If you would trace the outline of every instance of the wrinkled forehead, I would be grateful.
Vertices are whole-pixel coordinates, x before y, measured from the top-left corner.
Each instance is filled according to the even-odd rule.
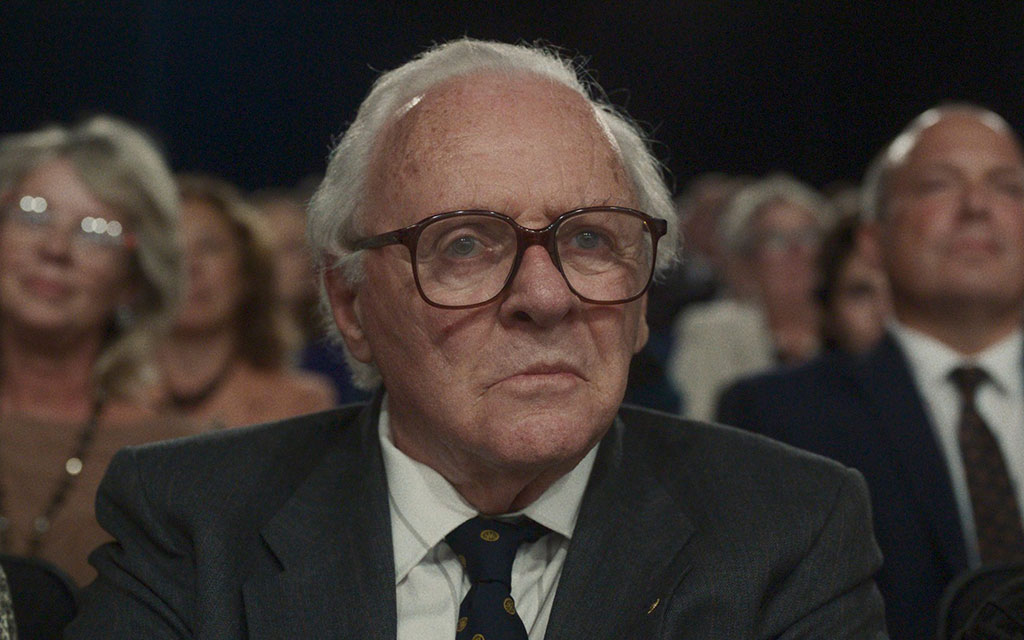
[[[547,78],[523,73],[484,72],[445,81],[410,101],[396,115],[376,141],[370,173],[371,193],[381,193],[394,186],[433,172],[447,180],[473,179],[474,175],[501,176],[503,169],[513,172],[523,168],[525,158],[570,171],[584,169],[631,190],[615,141],[589,101],[573,90]],[[460,175],[447,175],[438,168],[456,166],[462,169]]]

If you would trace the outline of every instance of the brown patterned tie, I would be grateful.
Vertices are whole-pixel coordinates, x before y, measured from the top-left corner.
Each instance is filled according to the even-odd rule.
[[[978,386],[989,379],[985,370],[975,367],[958,367],[949,374],[960,392],[962,403],[962,411],[958,435],[962,459],[973,511],[982,564],[994,564],[1024,560],[1024,532],[1021,515],[998,443],[976,407],[975,396]]]

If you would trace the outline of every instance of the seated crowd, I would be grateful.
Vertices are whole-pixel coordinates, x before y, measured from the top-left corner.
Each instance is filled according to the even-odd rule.
[[[625,397],[630,402],[756,432],[840,462],[863,475],[870,493],[874,534],[884,559],[876,579],[890,635],[898,640],[933,638],[945,590],[958,576],[983,567],[1024,562],[1021,506],[1024,502],[1024,164],[1018,135],[995,113],[971,105],[948,105],[921,114],[874,160],[852,208],[849,188],[830,197],[790,175],[699,175],[677,198],[666,236],[652,246],[664,263],[645,294],[647,324],[637,338]],[[364,315],[385,314],[382,332],[398,320],[328,275],[329,308],[320,309],[316,252],[306,244],[305,208],[313,190],[267,190],[248,195],[216,175],[173,174],[153,143],[137,127],[101,115],[75,125],[10,135],[0,140],[0,553],[43,560],[80,588],[97,578],[88,554],[112,537],[95,518],[96,492],[115,453],[128,446],[279,420],[366,399],[382,374],[387,395],[372,395],[383,425],[400,418],[405,380],[397,369],[368,369],[361,354],[377,348],[420,372],[415,353],[398,353],[403,344],[362,324]],[[370,237],[357,247],[397,256],[416,278],[407,287],[433,318],[494,299],[460,299],[461,290],[429,289],[424,226],[408,237],[396,232]],[[615,313],[637,299],[587,289],[559,267],[574,296]],[[501,295],[517,300],[514,279],[544,276],[521,245]],[[558,322],[525,303],[502,321]],[[482,206],[471,198],[419,213],[430,214]],[[334,322],[348,345],[344,355],[325,329]],[[478,227],[505,227],[489,212],[473,220]],[[428,449],[402,463],[434,466]],[[529,616],[556,620],[549,601]],[[392,142],[402,145],[423,132],[409,128]],[[564,556],[568,537],[544,548]],[[865,591],[863,628],[875,604]],[[442,343],[455,324],[425,339]],[[408,254],[391,253],[386,244],[406,243]]]

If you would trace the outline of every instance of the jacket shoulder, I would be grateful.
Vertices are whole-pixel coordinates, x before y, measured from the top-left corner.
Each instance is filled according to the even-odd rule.
[[[340,446],[358,448],[361,436],[357,419],[362,409],[358,404],[265,424],[207,432],[202,434],[125,448],[116,455],[104,480],[104,485],[117,486],[134,485],[150,500],[164,505],[170,513],[180,513],[186,519],[224,516],[229,511],[249,510],[254,514],[273,507],[275,500],[283,500],[295,490],[324,457],[325,453]]]
[[[723,396],[732,393],[755,393],[776,392],[781,389],[793,393],[803,390],[807,392],[824,384],[831,388],[836,386],[838,382],[857,366],[856,361],[846,355],[837,353],[825,353],[810,361],[796,366],[777,368],[742,378],[729,387]]]
[[[666,485],[681,483],[708,487],[717,491],[731,487],[740,494],[761,493],[765,500],[793,500],[802,496],[809,500],[817,500],[831,488],[833,492],[845,481],[862,482],[858,473],[832,460],[783,443],[750,431],[720,424],[701,422],[637,408],[624,408],[621,414],[624,425],[624,446],[645,460]]]

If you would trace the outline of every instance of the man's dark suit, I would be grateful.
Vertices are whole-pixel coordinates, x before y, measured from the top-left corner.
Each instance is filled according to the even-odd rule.
[[[100,577],[85,592],[82,614],[65,637],[391,639],[396,633],[394,572],[387,491],[376,426],[376,402],[361,412],[357,406],[273,424],[125,450],[113,461],[98,496],[98,519],[119,540],[92,555]],[[547,626],[548,639],[761,638],[867,638],[882,625],[881,599],[871,578],[881,560],[870,530],[866,490],[859,475],[834,463],[740,431],[684,422],[669,416],[625,408],[603,442],[584,499]]]
[[[886,601],[888,627],[894,639],[921,639],[934,637],[937,607],[945,585],[967,566],[967,555],[952,486],[944,458],[905,359],[895,340],[890,335],[864,359],[832,352],[798,369],[764,374],[741,381],[724,394],[719,404],[718,419],[723,423],[749,429],[839,461],[864,473],[871,491],[876,535],[885,560],[877,581]]]

